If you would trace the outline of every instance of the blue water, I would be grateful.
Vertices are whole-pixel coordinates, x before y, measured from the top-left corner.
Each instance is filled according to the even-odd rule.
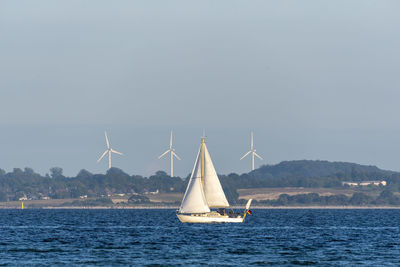
[[[311,210],[254,210],[244,224],[180,224],[173,210],[0,210],[0,265],[122,265],[251,265],[302,265],[335,266],[345,265],[400,266],[400,210]]]

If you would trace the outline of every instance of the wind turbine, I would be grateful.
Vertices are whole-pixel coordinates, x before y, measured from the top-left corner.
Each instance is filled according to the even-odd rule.
[[[263,160],[263,158],[256,153],[256,149],[254,149],[253,140],[253,132],[251,132],[251,144],[250,151],[249,151],[242,156],[243,157],[239,159],[241,160],[243,159],[251,153],[252,155],[252,169],[251,169],[253,172],[254,168],[254,162],[255,156],[259,158],[261,160]]]
[[[171,172],[170,176],[173,177],[174,177],[173,172],[173,160],[175,156],[178,160],[181,160],[177,154],[175,153],[175,149],[172,147],[173,133],[171,130],[170,141],[170,145],[168,150],[167,150],[157,158],[160,159],[167,154],[170,153],[170,162]]]
[[[105,131],[105,136],[107,149],[106,150],[102,155],[97,161],[98,163],[108,152],[108,164],[109,170],[111,167],[111,154],[113,153],[121,155],[123,155],[122,153],[115,150],[110,147],[110,145],[107,134]]]

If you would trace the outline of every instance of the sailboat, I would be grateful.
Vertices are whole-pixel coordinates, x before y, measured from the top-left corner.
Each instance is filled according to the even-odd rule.
[[[250,207],[252,199],[249,199],[247,203],[243,214],[231,211],[230,213],[225,210],[230,207],[217,175],[205,142],[205,138],[201,138],[201,143],[190,179],[187,187],[180,207],[177,212],[177,216],[180,221],[184,223],[242,223],[245,219]]]

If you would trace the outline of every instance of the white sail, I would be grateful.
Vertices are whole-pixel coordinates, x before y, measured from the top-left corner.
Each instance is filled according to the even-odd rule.
[[[209,153],[205,143],[204,144],[204,174],[204,192],[207,203],[210,208],[218,208],[229,207],[229,204],[227,200],[221,185],[214,167]]]
[[[179,210],[180,213],[202,213],[211,212],[207,204],[204,193],[201,178],[202,167],[201,166],[201,156],[200,158],[201,148],[197,156],[197,157],[193,171],[191,176]]]

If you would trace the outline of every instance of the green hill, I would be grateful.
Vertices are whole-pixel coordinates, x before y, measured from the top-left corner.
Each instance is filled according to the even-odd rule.
[[[0,169],[0,201],[14,201],[21,198],[34,199],[43,199],[50,198],[55,199],[78,198],[84,196],[96,198],[111,196],[117,194],[137,194],[142,195],[155,193],[184,193],[187,184],[188,176],[184,179],[177,177],[171,178],[164,172],[160,171],[149,177],[144,177],[137,175],[130,175],[117,168],[112,168],[105,174],[93,174],[83,169],[74,177],[64,177],[61,167],[50,168],[50,175],[43,176],[35,172],[30,168],[21,169],[17,168],[8,173]],[[249,173],[241,174],[220,175],[220,180],[230,203],[236,203],[238,198],[237,189],[257,188],[301,187],[308,188],[343,188],[342,181],[387,180],[387,186],[383,188],[372,188],[376,195],[386,190],[390,196],[400,191],[400,173],[380,169],[375,166],[366,166],[352,163],[304,160],[285,161],[275,165],[265,165]]]
[[[225,183],[229,183],[231,187],[238,188],[279,187],[322,187],[324,188],[341,187],[343,181],[355,181],[378,180],[384,180],[397,183],[400,177],[400,173],[380,169],[375,166],[369,166],[352,163],[305,160],[299,160],[295,161],[285,161],[275,165],[265,165],[249,173],[240,175],[234,174],[230,174],[227,176],[220,176]]]
[[[394,172],[382,170],[374,166],[369,166],[352,163],[342,162],[333,162],[317,160],[316,161],[308,160],[298,160],[296,161],[284,161],[275,165],[265,165],[249,174],[254,177],[272,178],[270,177],[279,178],[297,177],[299,178],[322,177],[327,177],[340,174],[344,177],[349,178],[364,178],[361,176],[387,176],[393,174]]]

